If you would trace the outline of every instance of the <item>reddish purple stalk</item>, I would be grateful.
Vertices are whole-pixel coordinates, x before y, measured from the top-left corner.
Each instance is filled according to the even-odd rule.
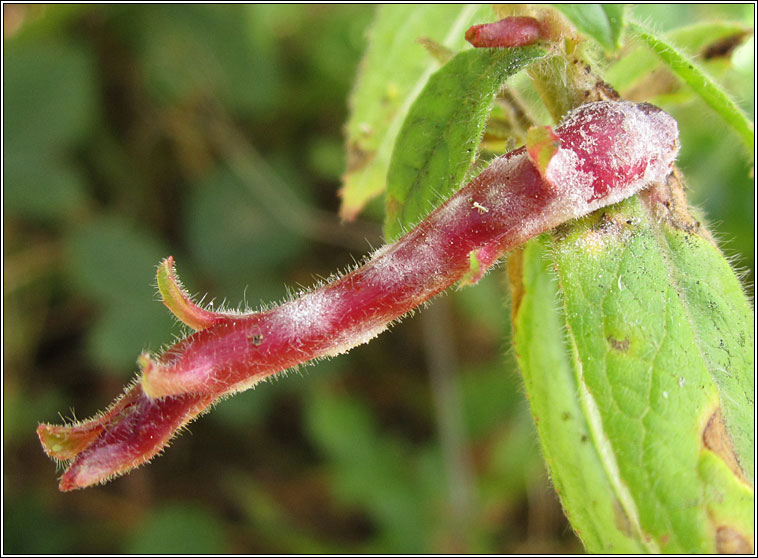
[[[163,261],[158,270],[158,285],[165,303],[180,320],[197,330],[155,359],[140,356],[141,378],[106,413],[84,422],[67,426],[39,425],[38,434],[47,454],[56,459],[73,460],[59,483],[63,491],[103,482],[144,463],[161,450],[176,431],[221,397],[250,388],[261,379],[298,364],[321,357],[334,356],[375,337],[392,322],[456,282],[475,283],[504,252],[564,222],[630,196],[649,184],[665,180],[679,148],[676,121],[655,107],[622,102],[601,102],[585,105],[570,113],[556,130],[532,131],[526,146],[503,155],[396,243],[378,249],[359,269],[270,310],[248,314],[219,314],[195,306],[174,276],[173,258]]]

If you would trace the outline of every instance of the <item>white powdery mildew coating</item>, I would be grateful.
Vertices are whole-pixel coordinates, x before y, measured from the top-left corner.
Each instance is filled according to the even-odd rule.
[[[405,258],[398,255],[398,244],[390,244],[382,247],[374,253],[369,261],[365,274],[366,280],[372,283],[382,285],[392,285],[401,283],[405,280],[403,273],[407,268],[408,263]]]
[[[630,165],[639,160],[645,160],[646,166],[643,175],[636,180],[629,183],[625,188],[610,192],[607,203],[615,203],[653,183],[664,181],[670,172],[679,150],[678,129],[676,121],[667,113],[660,111],[644,113],[638,105],[629,102],[619,103],[624,110],[626,117],[623,121],[624,134],[619,135],[616,148],[613,153],[617,168],[623,168],[623,164]]]
[[[372,300],[361,300],[367,306],[362,323],[339,329],[341,321],[352,308],[350,296],[334,283],[306,293],[271,310],[265,328],[270,332],[281,332],[292,348],[303,352],[303,360],[341,353],[356,345],[367,342],[386,328],[386,324],[400,316],[382,311],[384,305],[393,312],[414,307],[449,285],[460,269],[452,269],[447,259],[454,232],[473,215],[488,215],[471,223],[480,223],[496,217],[503,236],[490,239],[505,246],[513,246],[560,223],[631,195],[650,182],[664,180],[676,155],[678,145],[676,123],[670,116],[652,107],[641,107],[627,102],[604,102],[580,107],[562,123],[556,132],[580,137],[577,150],[562,146],[554,155],[545,172],[552,194],[541,200],[534,189],[534,166],[525,150],[495,160],[484,172],[489,175],[487,187],[454,196],[428,217],[427,221],[393,244],[382,247],[373,254],[362,271],[357,272],[356,281],[373,288]],[[224,374],[224,367],[212,368],[214,362],[235,360],[235,354],[218,355],[213,347],[204,357],[192,360],[192,368],[183,370],[182,377],[200,376],[204,373]],[[594,200],[596,174],[613,182],[606,195]],[[316,341],[316,354],[306,355],[307,340]]]
[[[453,222],[459,215],[461,200],[453,197],[445,206],[441,207],[435,216],[436,227],[430,229],[421,237],[414,240],[412,250],[408,250],[406,245],[407,237],[393,244],[382,247],[373,254],[368,263],[365,272],[366,280],[374,284],[381,285],[391,288],[397,285],[407,285],[417,283],[420,290],[428,288],[430,284],[434,284],[439,271],[443,266],[445,256],[440,240],[442,236],[440,232],[444,230],[446,223]]]
[[[633,105],[636,109],[637,118],[625,122],[627,134],[633,137],[641,153],[648,155],[648,171],[658,174],[667,174],[678,153],[679,147],[677,123],[671,116],[661,111],[644,114],[637,105]]]
[[[438,209],[435,216],[435,221],[439,229],[443,229],[460,218],[462,210],[468,209],[467,200],[461,196],[454,196],[448,200],[445,204]]]
[[[613,203],[629,196],[650,183],[663,180],[669,172],[678,152],[678,132],[676,121],[666,113],[656,109],[645,111],[639,105],[628,102],[599,102],[582,107],[573,112],[560,124],[559,129],[577,126],[582,140],[577,149],[587,152],[581,156],[591,158],[599,176],[615,176],[622,179],[628,169],[644,162],[644,172],[641,177],[626,184],[615,184],[602,200],[592,200],[590,207]],[[578,207],[584,206],[593,196],[592,182],[598,178],[595,173],[584,171],[580,168],[583,162],[578,153],[570,149],[561,148],[552,158],[546,171],[546,177],[566,196],[565,201]],[[613,141],[599,152],[598,139],[613,119],[615,112],[621,125],[621,132],[613,136]]]
[[[272,311],[273,328],[285,332],[294,339],[300,339],[306,336],[313,336],[326,332],[330,329],[332,321],[339,316],[341,303],[341,296],[339,292],[323,288],[305,294],[296,299],[283,304]]]
[[[439,249],[435,247],[429,239],[425,237],[424,241],[418,242],[413,246],[413,250],[404,249],[401,243],[391,245],[391,249],[383,253],[381,257],[371,261],[365,273],[365,280],[372,284],[381,286],[385,291],[391,291],[401,286],[406,288],[413,287],[418,291],[426,290],[434,280],[434,276],[439,268]]]
[[[546,171],[546,176],[557,188],[561,194],[563,202],[579,207],[586,205],[587,200],[591,198],[594,191],[593,184],[596,177],[592,172],[586,172],[580,169],[581,161],[578,154],[571,149],[560,148],[553,156]]]
[[[514,191],[511,181],[519,173],[522,166],[533,166],[529,154],[525,151],[510,157],[497,159],[490,164],[487,171],[494,170],[493,176],[498,177],[483,193],[482,204],[501,217],[508,216],[516,217],[520,216],[517,227],[507,233],[517,237],[508,242],[511,245],[527,239],[553,226],[557,213],[563,211],[565,204],[555,204],[555,210],[545,208],[541,211],[534,211],[535,201]]]
[[[524,164],[531,164],[528,154],[525,151],[520,154],[514,155],[510,157],[500,157],[492,161],[485,171],[494,177],[489,186],[483,193],[483,198],[481,203],[486,207],[496,213],[501,214],[508,212],[523,212],[520,204],[512,192],[509,182],[509,174],[515,169]]]

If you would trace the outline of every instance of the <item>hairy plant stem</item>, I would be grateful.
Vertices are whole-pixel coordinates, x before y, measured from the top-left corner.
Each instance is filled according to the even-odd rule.
[[[587,104],[569,114],[557,129],[528,134],[527,146],[504,154],[399,240],[376,251],[357,269],[271,309],[245,314],[211,312],[195,305],[177,281],[171,257],[158,266],[158,283],[165,303],[178,318],[197,331],[155,358],[144,354],[138,359],[142,376],[107,412],[90,420],[67,426],[39,425],[38,434],[47,454],[56,459],[73,461],[59,483],[63,491],[103,482],[145,462],[161,450],[176,431],[207,409],[215,400],[249,388],[270,375],[307,361],[337,355],[374,338],[390,324],[455,283],[474,284],[503,253],[564,222],[633,195],[649,184],[666,179],[678,150],[677,122],[654,106],[617,102]]]

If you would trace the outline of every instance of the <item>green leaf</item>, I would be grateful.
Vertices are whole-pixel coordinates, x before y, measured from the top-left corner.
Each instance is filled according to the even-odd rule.
[[[15,216],[51,222],[71,222],[82,216],[89,202],[85,187],[85,181],[78,167],[42,152],[19,149],[7,144],[5,151],[4,186],[3,196],[7,211]]]
[[[392,552],[422,552],[426,542],[420,534],[425,532],[424,521],[427,517],[425,483],[428,477],[419,473],[419,466],[402,443],[392,436],[384,435],[366,408],[356,397],[338,393],[324,387],[317,390],[316,396],[309,399],[306,409],[306,421],[309,437],[318,449],[329,458],[333,489],[336,499],[353,507],[360,506],[375,523],[382,546]],[[438,480],[440,475],[436,470],[433,479]]]
[[[542,55],[544,51],[535,46],[509,49],[472,49],[459,53],[432,76],[408,113],[398,137],[392,157],[387,180],[385,236],[388,241],[398,238],[404,228],[414,224],[426,215],[432,208],[459,188],[476,156],[477,150],[494,96],[508,78]]]
[[[139,527],[133,530],[127,540],[124,551],[131,554],[213,554],[227,552],[229,547],[223,527],[217,516],[207,510],[189,502],[184,502],[165,505],[151,509],[141,520]]]
[[[703,22],[672,30],[667,33],[667,38],[691,57],[696,56],[702,61],[703,49],[726,38],[740,35],[746,31],[746,26],[738,22]],[[625,56],[611,66],[603,77],[623,94],[644,79],[655,79],[650,76],[662,63],[659,57],[641,42],[635,41]]]
[[[694,55],[697,54],[702,55],[702,50],[724,39],[732,37],[740,37],[751,31],[749,27],[740,22],[718,21],[705,21],[671,30],[665,35],[678,47]]]
[[[124,219],[113,217],[102,217],[83,225],[71,233],[66,242],[69,267],[67,271],[73,283],[85,297],[95,302],[100,310],[87,340],[89,355],[96,364],[123,376],[127,376],[135,370],[135,356],[145,349],[148,342],[157,347],[171,339],[172,317],[163,305],[155,299],[155,265],[167,252],[160,242]]]
[[[347,169],[343,177],[341,214],[343,218],[353,219],[367,202],[384,191],[390,159],[398,132],[411,105],[438,64],[418,40],[425,36],[447,48],[457,50],[465,45],[464,33],[471,24],[489,21],[493,18],[490,7],[475,5],[430,5],[386,5],[378,7],[376,18],[370,32],[369,44],[353,91],[349,100],[350,114],[346,127],[346,137],[348,156]]]
[[[753,434],[753,313],[738,281],[718,249],[697,232],[694,220],[685,226],[655,212],[651,195],[645,204],[638,197],[561,228],[546,245],[561,288],[563,305],[556,318],[550,318],[556,297],[539,282],[546,282],[545,273],[529,276],[526,271],[545,265],[545,249],[525,252],[522,305],[518,306],[516,344],[525,379],[525,384],[547,460],[569,518],[591,552],[606,551],[625,532],[646,552],[711,552],[724,551],[723,528],[741,542],[752,541],[752,506],[744,505],[746,491],[752,502]],[[559,405],[565,407],[572,424],[575,411],[587,438],[587,444],[576,443],[576,433],[553,418],[545,419]],[[706,431],[724,415],[723,448],[707,441]],[[561,379],[571,369],[563,385],[542,374],[552,353]],[[598,501],[582,493],[589,482],[611,487]],[[590,536],[602,522],[619,528],[596,538]],[[577,459],[593,460],[600,462],[601,468],[576,467]],[[573,440],[577,455],[564,453],[565,436]],[[722,502],[735,503],[728,514]],[[566,348],[560,332],[566,331]]]
[[[523,253],[513,253],[508,261],[509,272],[516,277],[513,300],[514,327],[514,344],[523,376],[525,389],[535,421],[543,452],[554,486],[561,499],[567,517],[590,553],[643,553],[646,547],[631,532],[631,526],[624,513],[600,454],[590,438],[590,427],[577,395],[579,391],[565,335],[565,317],[561,311],[557,283],[549,270],[549,237],[545,235],[526,244]]]
[[[191,249],[191,254],[208,276],[216,278],[219,290],[227,293],[240,292],[252,282],[256,290],[251,292],[253,301],[267,294],[278,297],[278,284],[274,290],[264,277],[302,253],[305,245],[303,238],[284,227],[269,210],[250,195],[240,178],[224,165],[219,165],[195,182],[186,202],[185,236]]]
[[[3,130],[7,137],[13,137],[13,143],[16,148],[32,149],[46,153],[79,139],[91,129],[95,119],[97,106],[93,61],[86,51],[61,41],[57,42],[52,41],[28,45],[11,41],[4,55],[4,71],[5,83],[3,99],[4,115]]]
[[[271,26],[267,24],[263,12],[250,10],[243,7],[196,5],[187,6],[155,5],[123,8],[114,18],[119,30],[133,42],[136,40],[136,51],[148,92],[158,101],[167,104],[178,104],[202,97],[215,98],[234,111],[250,116],[264,115],[275,109],[283,88]]]
[[[87,52],[63,42],[43,42],[26,45],[17,41],[9,41],[4,57],[4,72],[5,82],[3,102],[4,112],[3,130],[5,137],[13,139],[4,145],[4,198],[6,210],[15,215],[49,221],[61,221],[72,220],[80,216],[87,202],[84,181],[79,170],[67,158],[66,152],[89,133],[97,115],[97,106],[93,62]]]
[[[747,477],[753,483],[754,455],[753,391],[754,341],[753,313],[740,284],[723,255],[701,237],[673,227],[663,227],[663,235],[659,237],[661,249],[669,258],[671,282],[677,285],[677,292],[689,315],[700,352],[719,393],[724,420],[735,447],[738,458]]]
[[[580,31],[593,38],[604,47],[605,51],[612,52],[618,50],[620,46],[620,38],[624,26],[625,4],[555,4],[554,7],[561,11]]]
[[[636,22],[629,22],[630,29],[654,51],[672,71],[693,89],[729,126],[735,130],[746,147],[751,157],[754,149],[754,125],[725,90],[694,62],[668,41]]]

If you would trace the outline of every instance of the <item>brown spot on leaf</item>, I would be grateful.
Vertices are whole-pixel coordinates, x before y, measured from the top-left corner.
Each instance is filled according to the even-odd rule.
[[[681,88],[681,83],[667,67],[660,67],[651,71],[643,78],[632,87],[624,91],[624,98],[636,102],[643,102],[655,96],[674,93]]]
[[[347,145],[347,154],[346,175],[357,172],[367,165],[375,156],[375,151],[367,151],[362,149],[357,142],[353,141]]]
[[[746,30],[723,38],[708,45],[703,49],[702,54],[703,58],[707,60],[718,58],[728,58],[736,48],[741,45],[746,38],[750,36],[750,32]]]
[[[716,547],[718,552],[722,554],[753,554],[753,546],[749,540],[743,535],[731,527],[722,526],[717,528],[716,535]]]
[[[627,337],[622,340],[617,339],[611,336],[608,336],[607,340],[612,347],[616,350],[620,352],[625,352],[629,349],[630,341]]]
[[[401,202],[397,198],[390,194],[386,195],[386,205],[385,207],[387,216],[391,216],[395,219],[398,214],[399,215],[401,211],[403,206]]]
[[[745,478],[737,457],[734,450],[733,443],[724,423],[720,407],[718,407],[714,412],[708,421],[702,435],[703,445],[722,459],[733,473],[743,482],[747,482]]]
[[[609,84],[601,80],[597,80],[595,84],[595,95],[601,100],[606,100],[617,101],[621,99],[619,93]]]
[[[613,506],[614,514],[614,522],[617,528],[624,534],[629,537],[633,537],[632,526],[631,522],[627,514],[618,500],[614,500]]]
[[[673,172],[668,177],[665,184],[657,184],[641,193],[641,199],[655,218],[666,221],[670,226],[701,237],[717,247],[716,242],[704,226],[690,214],[685,193],[686,186],[682,175],[675,165]]]
[[[618,212],[613,211],[611,212],[604,212],[598,216],[589,230],[600,235],[611,237],[621,242],[626,242],[634,231],[631,225],[635,222],[628,223],[624,215]]]

